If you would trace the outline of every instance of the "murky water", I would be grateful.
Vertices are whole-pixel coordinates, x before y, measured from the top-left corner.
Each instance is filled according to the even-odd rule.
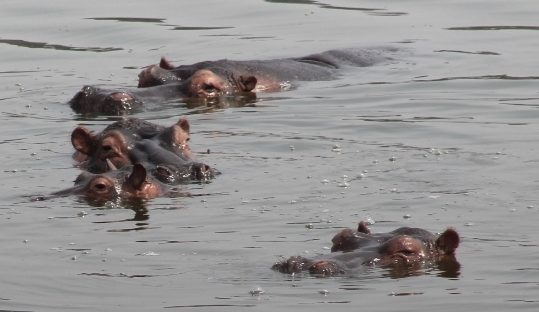
[[[83,3],[72,1],[3,1],[0,5],[0,122],[1,163],[0,224],[2,231],[0,311],[153,311],[162,310],[209,311],[366,310],[370,311],[537,310],[539,301],[537,162],[539,102],[537,55],[539,44],[536,1],[256,1],[95,1]],[[28,198],[70,187],[78,172],[71,160],[70,132],[80,123],[98,131],[111,121],[106,118],[85,119],[73,113],[65,103],[82,85],[135,86],[139,69],[166,56],[177,64],[218,59],[264,59],[299,56],[335,48],[390,46],[402,51],[390,64],[344,71],[339,80],[305,83],[287,92],[260,95],[253,105],[220,109],[189,108],[183,102],[170,102],[135,115],[166,126],[187,114],[193,130],[191,145],[199,158],[224,173],[210,184],[181,186],[191,197],[156,198],[139,207],[93,207],[73,196],[32,203]],[[456,255],[461,265],[459,277],[445,278],[437,268],[415,277],[391,278],[386,270],[369,268],[352,276],[321,279],[305,275],[291,276],[271,271],[270,266],[282,256],[328,253],[332,235],[365,219],[374,219],[373,231],[384,232],[403,226],[419,226],[437,232],[453,225],[463,238]]]

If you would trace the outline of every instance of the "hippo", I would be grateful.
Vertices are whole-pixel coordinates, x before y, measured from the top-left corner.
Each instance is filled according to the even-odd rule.
[[[249,104],[253,102],[253,94],[260,92],[273,92],[289,89],[294,81],[315,81],[335,79],[340,70],[345,67],[364,67],[391,60],[388,55],[398,50],[391,48],[372,48],[370,49],[354,49],[332,50],[297,58],[237,61],[225,59],[199,62],[194,64],[175,66],[163,57],[159,64],[147,66],[139,75],[138,89],[123,89],[109,90],[91,86],[84,86],[68,103],[76,113],[88,115],[96,114],[123,115],[139,111],[155,102],[180,99],[185,102],[200,99],[204,100],[202,104],[220,104],[221,100],[228,98],[233,99],[222,106],[234,106],[235,100],[244,104],[246,97]]]
[[[98,204],[119,199],[150,199],[161,195],[167,192],[167,187],[162,183],[151,176],[143,165],[137,164],[119,169],[112,170],[105,173],[96,174],[84,171],[76,178],[74,187],[53,193],[52,197],[74,195],[78,195],[90,202]]]
[[[285,273],[297,273],[306,271],[317,276],[324,277],[339,275],[350,273],[362,266],[377,266],[391,269],[399,276],[403,276],[427,265],[442,264],[446,267],[454,268],[459,266],[454,257],[455,251],[459,245],[460,237],[455,229],[449,228],[438,236],[426,230],[419,228],[402,227],[390,232],[373,234],[364,222],[360,222],[357,231],[350,229],[345,229],[336,234],[332,240],[333,243],[330,254],[317,256],[310,259],[300,256],[294,256],[278,262],[273,265],[272,269]]]
[[[264,60],[257,60],[239,61],[224,59],[213,61],[204,61],[189,65],[174,66],[168,59],[162,58],[159,64],[149,66],[140,73],[138,87],[143,88],[159,85],[172,84],[191,79],[197,73],[202,70],[212,73],[212,77],[218,76],[219,80],[233,82],[239,77],[250,77],[257,85],[251,90],[255,92],[270,92],[279,91],[290,87],[290,83],[296,81],[318,81],[335,79],[339,70],[346,66],[357,67],[371,66],[377,63],[391,59],[386,55],[397,50],[392,48],[373,48],[371,49],[354,49],[332,50],[297,58],[291,58]]]
[[[163,182],[178,182],[190,180],[204,180],[213,177],[213,170],[207,165],[194,161],[188,142],[190,138],[190,125],[186,118],[180,118],[177,123],[169,127],[164,127],[136,118],[126,118],[108,125],[102,132],[95,134],[82,126],[78,126],[72,133],[71,138],[72,144],[76,151],[73,157],[80,167],[93,173],[102,173],[116,168],[120,168],[140,162],[152,172],[160,166],[168,169],[172,178],[164,178]],[[173,172],[182,172],[181,176]],[[157,177],[164,177],[160,173]],[[159,172],[163,172],[162,168]]]
[[[87,115],[100,114],[120,116],[140,111],[152,101],[160,102],[170,100],[195,98],[214,99],[225,96],[236,96],[247,93],[255,88],[257,81],[255,77],[251,76],[247,77],[241,76],[225,79],[208,70],[202,69],[193,72],[191,76],[182,81],[170,84],[162,85],[157,85],[151,88],[137,89],[120,89],[112,90],[104,89],[92,86],[85,86],[68,102],[73,110],[77,113]]]

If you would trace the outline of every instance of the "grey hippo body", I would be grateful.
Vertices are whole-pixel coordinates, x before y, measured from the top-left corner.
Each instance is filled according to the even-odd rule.
[[[81,168],[93,173],[103,173],[113,169],[117,169],[136,164],[142,164],[149,172],[154,173],[157,178],[162,178],[162,182],[172,184],[193,181],[204,181],[212,178],[216,171],[209,166],[194,160],[189,144],[190,136],[190,125],[186,118],[181,118],[172,126],[166,127],[135,118],[126,118],[111,124],[99,133],[94,133],[82,126],[78,126],[72,133],[71,139],[75,152],[73,157]]]
[[[449,274],[457,274],[459,265],[454,256],[460,241],[459,234],[451,227],[439,235],[434,234],[426,230],[419,228],[403,227],[387,233],[371,233],[366,224],[361,221],[357,230],[345,229],[336,234],[332,240],[332,253],[309,258],[300,256],[294,256],[278,262],[273,265],[273,269],[285,273],[298,273],[304,271],[323,277],[345,274],[353,272],[364,266],[376,266],[391,269],[395,276],[406,276],[416,271],[420,268],[430,265],[438,265],[453,271]]]
[[[371,66],[378,63],[391,60],[390,54],[398,50],[391,48],[372,48],[370,49],[352,49],[332,50],[297,58],[272,59],[268,60],[251,60],[241,61],[225,59],[199,62],[194,64],[174,66],[163,57],[158,65],[151,65],[139,74],[139,87],[148,87],[186,80],[199,70],[205,69],[210,70],[222,77],[247,77],[252,76],[256,78],[257,84],[253,91],[280,91],[286,84],[296,81],[318,81],[334,79],[342,67],[360,67]]]
[[[180,99],[185,101],[191,99],[220,99],[264,92],[273,92],[285,90],[298,81],[318,81],[335,79],[344,67],[362,67],[392,60],[391,55],[399,50],[391,48],[367,48],[359,49],[332,50],[303,57],[265,60],[251,60],[241,61],[225,59],[213,61],[205,61],[192,64],[175,66],[165,59],[161,59],[160,63],[146,67],[139,75],[138,88],[116,89],[107,89],[91,86],[85,86],[68,102],[74,111],[81,114],[92,114],[123,115],[142,110],[152,103]]]

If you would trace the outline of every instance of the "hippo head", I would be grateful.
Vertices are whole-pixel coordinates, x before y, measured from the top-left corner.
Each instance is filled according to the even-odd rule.
[[[365,222],[361,221],[358,226],[357,232],[348,228],[341,231],[333,237],[332,241],[333,245],[331,249],[332,252],[341,251],[345,252],[355,250],[361,247],[368,245],[372,243],[377,243],[377,239],[372,236],[370,230]]]
[[[95,114],[97,113],[109,115],[124,115],[142,107],[142,101],[135,97],[134,95],[127,92],[119,91],[112,92],[91,86],[84,86],[80,91],[76,93],[74,97],[68,102],[74,111],[81,114]]]
[[[435,239],[421,235],[415,235],[399,234],[392,237],[378,247],[379,258],[374,259],[369,262],[374,263],[378,262],[379,265],[384,266],[404,265],[407,266],[411,265],[422,264],[427,261],[431,261],[436,262],[446,256],[452,256],[459,245],[460,240],[459,235],[454,229],[451,228],[446,230]]]
[[[144,88],[154,86],[161,85],[173,82],[181,81],[181,78],[178,77],[172,72],[170,70],[174,69],[174,65],[167,60],[163,57],[158,65],[154,64],[147,67],[138,75],[139,80],[138,85],[139,88]]]
[[[380,264],[383,266],[394,264],[405,264],[418,263],[424,260],[435,260],[441,256],[446,255],[452,255],[459,244],[459,234],[453,229],[448,229],[437,237],[429,231],[419,228],[402,227],[388,233],[372,234],[364,222],[360,222],[357,231],[349,229],[344,229],[334,236],[332,240],[333,244],[331,251],[335,252],[339,251],[346,252],[372,250],[372,256],[367,256],[365,263]],[[369,253],[363,253],[363,258]]]
[[[221,96],[244,92],[248,92],[254,89],[258,80],[253,76],[246,77],[242,76],[236,77],[232,75],[225,77],[207,69],[202,69],[193,73],[193,75],[186,80],[183,85],[183,90],[186,96],[197,98],[213,98]]]
[[[272,268],[284,273],[297,273],[305,270],[322,277],[346,273],[362,265],[375,266],[389,269],[392,275],[396,277],[403,277],[417,272],[426,265],[437,265],[441,269],[445,270],[448,276],[455,276],[460,266],[456,260],[454,254],[460,242],[459,234],[451,227],[438,236],[419,228],[412,228],[404,227],[388,233],[380,233],[374,234],[370,232],[365,223],[360,223],[357,231],[346,229],[337,234],[333,239],[332,254],[318,256],[312,259],[301,257],[291,257],[287,260],[278,261]]]
[[[137,198],[138,199],[145,199],[154,198],[163,193],[163,186],[156,180],[147,175],[147,172],[144,166],[140,164],[136,164],[130,168],[112,171],[102,174],[93,174],[88,172],[84,172],[79,175],[75,181],[75,186],[65,190],[57,192],[53,195],[61,196],[72,195],[79,195],[92,202],[101,203],[114,200],[118,198],[129,199]]]
[[[180,118],[178,122],[172,126],[167,128],[156,127],[151,129],[144,123],[134,123],[132,119],[117,122],[109,126],[102,132],[96,135],[83,126],[79,126],[72,132],[71,139],[72,144],[76,151],[74,156],[75,160],[79,161],[83,167],[92,172],[98,173],[110,170],[110,163],[117,168],[121,168],[132,163],[133,156],[136,152],[134,149],[135,143],[143,138],[150,140],[155,140],[161,148],[175,153],[183,158],[191,159],[191,151],[188,144],[190,127],[188,121],[184,118]]]

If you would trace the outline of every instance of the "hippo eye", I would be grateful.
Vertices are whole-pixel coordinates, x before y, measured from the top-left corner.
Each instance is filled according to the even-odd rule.
[[[94,185],[94,189],[99,192],[102,192],[106,190],[107,188],[107,186],[103,183],[97,183]]]
[[[102,149],[104,155],[106,155],[106,157],[116,156],[115,150],[114,149],[112,145],[106,144],[107,145],[102,145],[101,149]]]
[[[411,255],[415,254],[414,250],[408,249],[404,249],[397,252],[405,255]]]
[[[206,83],[202,85],[202,89],[207,93],[210,95],[212,95],[218,91],[217,87],[216,89],[212,84],[206,84]]]
[[[112,184],[113,184],[108,178],[99,176],[101,177],[97,177],[90,183],[89,188],[90,193],[88,194],[100,194],[98,195],[108,194],[111,190]]]

